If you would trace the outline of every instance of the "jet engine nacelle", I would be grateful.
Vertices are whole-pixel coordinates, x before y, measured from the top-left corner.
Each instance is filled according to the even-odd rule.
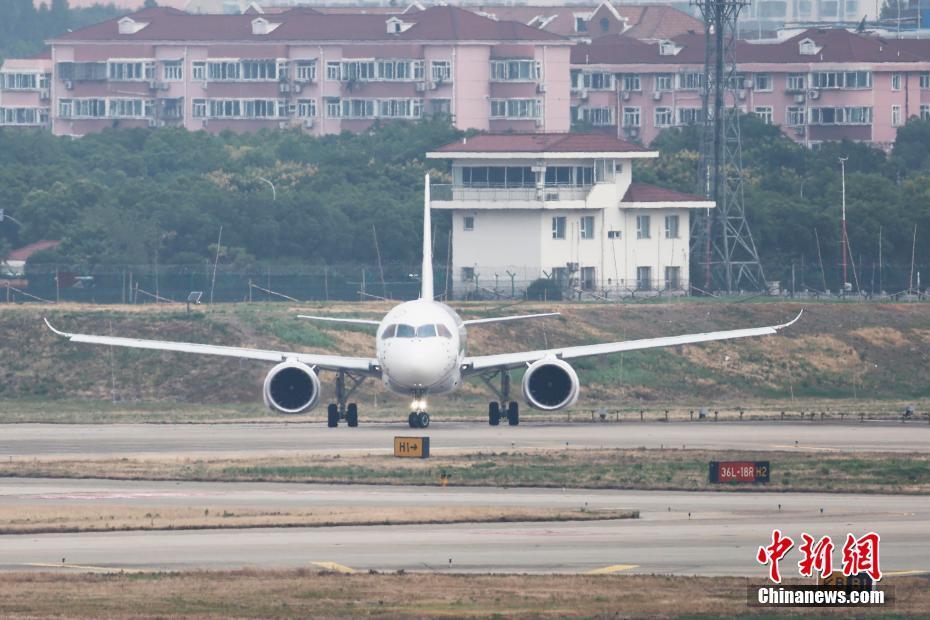
[[[319,400],[320,390],[320,382],[315,372],[305,364],[293,361],[287,361],[279,364],[270,370],[264,381],[263,392],[265,404],[274,412],[286,414],[298,414],[306,412],[315,407]]]
[[[558,410],[576,403],[579,393],[579,379],[574,369],[565,361],[553,358],[536,361],[530,365],[523,377],[522,387],[525,398],[530,405],[538,409],[547,410]]]

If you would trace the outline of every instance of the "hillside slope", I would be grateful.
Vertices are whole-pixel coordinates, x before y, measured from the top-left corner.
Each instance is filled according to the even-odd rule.
[[[340,304],[321,305],[225,305],[188,315],[176,307],[0,306],[0,398],[74,398],[172,401],[198,403],[260,402],[261,383],[267,364],[190,355],[113,349],[67,343],[49,333],[40,319],[45,316],[64,330],[210,343],[364,355],[373,354],[372,330],[315,324],[293,318],[300,311],[379,318],[387,304]],[[654,402],[744,402],[795,397],[897,399],[930,397],[930,304],[808,304],[802,321],[780,336],[622,354],[577,362],[585,403],[618,405]],[[472,328],[469,332],[470,352],[481,353],[647,337],[779,323],[792,318],[802,306],[791,302],[730,304],[686,301],[651,305],[560,305],[564,317]],[[528,304],[498,310],[489,304],[461,305],[464,316],[511,314],[548,309],[552,305]],[[485,398],[486,390],[480,381],[471,381],[460,396]],[[379,385],[368,381],[360,398],[383,394]]]

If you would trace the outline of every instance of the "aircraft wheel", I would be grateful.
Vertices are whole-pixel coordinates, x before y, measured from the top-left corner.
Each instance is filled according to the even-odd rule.
[[[489,423],[491,426],[495,426],[499,425],[501,416],[500,405],[498,402],[494,401],[489,403]]]
[[[327,406],[327,423],[328,427],[333,428],[337,427],[339,417],[337,404],[332,403]]]
[[[410,428],[419,428],[419,415],[415,412],[410,412],[408,419],[408,423]]]
[[[429,427],[430,421],[430,417],[428,413],[424,412],[420,412],[418,415],[418,424],[420,428],[425,428]]]
[[[347,423],[349,427],[358,427],[358,409],[356,403],[350,403],[347,407]]]
[[[507,416],[509,425],[514,426],[519,425],[519,404],[515,401],[511,401],[508,405]]]

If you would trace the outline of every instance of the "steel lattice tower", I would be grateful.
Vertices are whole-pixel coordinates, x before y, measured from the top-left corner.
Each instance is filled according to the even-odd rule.
[[[699,8],[705,22],[705,60],[702,93],[703,122],[701,138],[701,193],[716,202],[716,208],[693,219],[692,236],[694,243],[692,254],[701,268],[705,291],[723,290],[730,292],[742,290],[762,290],[766,287],[764,274],[745,214],[741,143],[737,92],[744,86],[736,73],[735,45],[738,15],[749,0],[691,0],[691,4]]]

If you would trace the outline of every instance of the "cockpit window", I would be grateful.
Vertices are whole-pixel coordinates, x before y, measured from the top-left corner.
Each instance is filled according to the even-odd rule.
[[[395,323],[387,327],[382,333],[381,337],[383,341],[384,340],[394,337],[396,327]]]
[[[436,330],[435,325],[431,324],[422,325],[417,328],[417,337],[423,338],[427,338],[436,337]]]
[[[441,324],[437,324],[436,328],[439,336],[446,338],[452,338],[452,335],[449,329],[445,325]]]
[[[416,336],[416,331],[414,327],[410,325],[404,324],[397,324],[396,337],[401,338],[412,338]]]

